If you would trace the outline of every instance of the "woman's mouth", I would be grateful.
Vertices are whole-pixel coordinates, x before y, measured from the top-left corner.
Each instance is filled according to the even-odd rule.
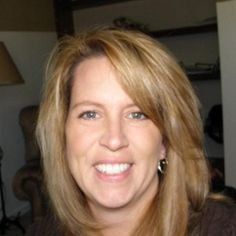
[[[118,175],[123,173],[128,170],[131,166],[131,164],[129,163],[113,163],[115,164],[108,163],[104,164],[106,163],[103,163],[95,165],[95,169],[99,172],[103,174],[110,175]]]

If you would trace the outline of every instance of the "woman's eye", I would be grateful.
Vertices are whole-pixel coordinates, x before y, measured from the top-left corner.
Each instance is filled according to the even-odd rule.
[[[87,111],[82,113],[79,115],[79,119],[80,118],[87,120],[91,120],[96,119],[98,115],[97,114],[95,111]]]
[[[141,120],[147,119],[147,116],[142,112],[134,112],[130,113],[128,117],[132,119]]]

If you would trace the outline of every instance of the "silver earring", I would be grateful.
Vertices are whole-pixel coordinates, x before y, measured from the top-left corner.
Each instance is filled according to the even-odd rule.
[[[168,163],[167,159],[162,159],[164,160],[160,160],[158,164],[158,171],[162,174],[164,174],[166,170]]]

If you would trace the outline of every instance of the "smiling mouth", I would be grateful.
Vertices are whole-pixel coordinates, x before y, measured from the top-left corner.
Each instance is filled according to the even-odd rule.
[[[128,170],[131,166],[131,164],[127,163],[121,163],[117,164],[99,164],[95,166],[95,168],[98,172],[108,175],[115,175],[120,174]]]

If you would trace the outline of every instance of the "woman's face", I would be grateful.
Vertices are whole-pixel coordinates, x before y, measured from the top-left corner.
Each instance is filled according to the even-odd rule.
[[[162,136],[159,129],[154,124],[135,104],[122,88],[117,80],[117,75],[109,61],[104,57],[96,57],[86,60],[77,66],[74,76],[74,82],[72,87],[69,113],[67,118],[65,131],[66,135],[67,157],[69,168],[76,182],[87,198],[88,203],[92,211],[118,209],[126,207],[139,207],[141,210],[155,196],[158,186],[158,181],[157,168],[159,160],[164,158],[165,154],[165,148],[162,141]]]

